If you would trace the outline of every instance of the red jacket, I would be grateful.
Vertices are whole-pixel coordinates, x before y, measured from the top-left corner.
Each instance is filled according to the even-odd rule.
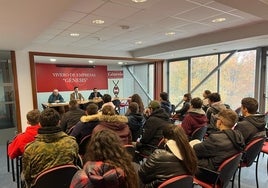
[[[25,132],[23,133],[18,134],[8,146],[8,154],[11,159],[13,159],[17,157],[22,155],[24,153],[24,149],[26,145],[30,142],[34,141],[37,134],[37,132],[40,127],[40,125],[32,125],[27,127]]]

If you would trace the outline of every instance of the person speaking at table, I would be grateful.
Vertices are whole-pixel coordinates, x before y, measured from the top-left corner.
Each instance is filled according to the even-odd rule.
[[[70,94],[70,101],[73,100],[81,100],[79,101],[84,100],[84,98],[80,92],[79,94],[79,90],[77,86],[74,87],[74,92]]]
[[[88,98],[90,101],[90,99],[101,98],[103,97],[101,93],[99,92],[98,92],[97,88],[94,88],[93,91]]]
[[[54,89],[52,94],[50,95],[48,99],[48,103],[57,103],[64,102],[64,98],[60,95],[58,89]]]

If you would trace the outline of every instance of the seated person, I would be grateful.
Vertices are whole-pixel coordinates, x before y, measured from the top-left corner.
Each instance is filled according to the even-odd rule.
[[[148,109],[146,109],[147,119],[144,124],[143,129],[142,137],[140,141],[141,142],[137,142],[137,150],[141,153],[145,155],[150,155],[157,147],[159,143],[163,137],[163,129],[166,125],[170,124],[170,121],[169,116],[161,106],[159,101],[155,100],[152,100],[148,106]]]
[[[197,129],[201,127],[206,126],[208,121],[204,111],[202,109],[202,101],[198,96],[197,98],[193,98],[191,101],[190,109],[189,109],[187,114],[185,116],[181,124],[181,126],[184,130],[189,139],[190,138],[193,132]]]
[[[78,157],[78,146],[76,142],[74,137],[69,136],[61,130],[60,126],[59,128],[60,117],[59,113],[52,108],[48,108],[41,112],[40,118],[40,122],[41,128],[39,128],[38,133],[35,140],[27,145],[24,152],[22,160],[22,176],[25,179],[26,187],[32,187],[34,181],[38,175],[44,171],[57,166],[68,164],[76,164]]]
[[[110,95],[108,94],[104,94],[102,98],[103,102],[102,107],[103,109],[103,107],[108,105],[115,109],[116,107],[112,101],[112,99]]]
[[[204,141],[200,143],[200,141],[194,140],[190,142],[198,158],[198,166],[204,167],[214,171],[218,169],[222,162],[228,158],[242,151],[244,147],[244,139],[240,131],[234,130],[232,129],[238,119],[238,117],[236,113],[230,109],[225,109],[227,110],[223,110],[216,115],[217,120],[216,125],[219,131],[211,133]]]
[[[81,100],[79,101],[84,100],[84,98],[81,93],[79,93],[78,89],[79,91],[78,87],[74,87],[74,92],[70,94],[70,101],[73,100]]]
[[[69,130],[75,125],[79,122],[80,118],[84,115],[85,115],[85,111],[80,109],[77,100],[72,100],[70,101],[69,102],[69,111],[68,111],[62,115],[61,121],[60,124],[61,127],[64,132],[68,133]]]
[[[165,149],[156,149],[153,154],[149,156],[145,163],[143,163],[139,171],[139,176],[142,181],[145,185],[145,187],[156,188],[162,183],[167,180],[173,177],[180,175],[188,174],[193,176],[195,174],[197,167],[197,159],[193,150],[189,144],[188,139],[185,134],[182,128],[177,126],[170,124],[165,126],[163,133],[165,145]]]
[[[93,135],[87,147],[86,153],[84,156],[84,165],[83,169],[78,171],[74,176],[71,183],[70,188],[94,187],[99,188],[137,188],[138,186],[137,174],[136,174],[131,162],[131,158],[127,151],[123,146],[119,138],[113,131],[109,130],[103,130]]]
[[[208,108],[210,105],[209,106],[208,95],[212,94],[211,93],[211,91],[209,90],[204,90],[203,95],[203,102],[202,109],[206,112]]]
[[[249,97],[245,98],[243,98],[241,102],[241,110],[243,117],[241,121],[239,121],[235,127],[235,130],[239,130],[242,134],[245,140],[246,145],[250,140],[256,136],[264,136],[265,134],[265,128],[266,124],[265,119],[265,115],[263,114],[259,114],[257,113],[258,107],[258,103],[256,99]]]
[[[18,134],[8,146],[8,154],[11,159],[13,159],[17,157],[22,155],[24,153],[24,149],[26,145],[34,140],[35,140],[35,136],[37,135],[37,132],[40,127],[39,120],[40,115],[40,111],[36,109],[28,112],[26,116],[28,125],[31,125],[27,127],[24,133],[22,133]]]
[[[97,88],[94,88],[93,91],[88,98],[90,100],[91,99],[98,98],[102,98],[103,97],[100,92],[98,92]]]
[[[161,108],[165,109],[165,110],[167,114],[171,115],[172,109],[170,101],[168,99],[168,93],[164,92],[161,92],[160,94],[160,98]]]
[[[50,95],[48,99],[48,103],[55,103],[64,102],[64,99],[63,98],[59,93],[58,89],[54,89],[52,94]]]
[[[104,106],[102,110],[102,114],[99,118],[99,123],[94,129],[92,133],[92,135],[93,135],[102,130],[107,129],[114,131],[120,138],[123,144],[125,145],[132,144],[131,132],[127,123],[128,123],[128,118],[125,116],[120,115],[116,115],[116,113],[114,109],[109,105],[105,106]]]
[[[183,105],[181,109],[175,111],[176,114],[174,115],[175,119],[177,116],[181,122],[182,121],[185,115],[190,107],[191,101],[191,95],[190,93],[186,93],[185,95],[184,93],[183,102],[184,100]]]
[[[126,115],[128,119],[128,124],[132,134],[132,141],[134,142],[138,141],[137,140],[140,136],[142,132],[143,124],[145,120],[145,118],[139,112],[138,114],[139,108],[139,107],[137,103],[135,102],[131,102],[129,105],[128,109],[129,113]]]
[[[75,137],[78,144],[79,144],[84,137],[88,135],[91,135],[93,130],[98,123],[99,125],[99,115],[97,115],[98,111],[98,107],[96,104],[92,103],[88,105],[86,109],[86,116],[82,116],[79,122],[74,126],[72,131],[70,134],[70,135]]]

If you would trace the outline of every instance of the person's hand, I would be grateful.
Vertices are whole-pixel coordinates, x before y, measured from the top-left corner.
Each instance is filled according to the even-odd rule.
[[[144,115],[147,117],[150,116],[151,112],[152,111],[148,108],[147,107],[144,111]]]

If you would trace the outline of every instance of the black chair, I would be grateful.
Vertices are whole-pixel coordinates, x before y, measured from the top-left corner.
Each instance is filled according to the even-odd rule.
[[[246,167],[250,167],[255,161],[256,165],[255,170],[256,186],[257,188],[259,187],[258,182],[258,163],[259,155],[262,149],[265,139],[264,137],[260,137],[253,140],[248,143],[243,152],[243,155],[239,165],[238,166],[238,172],[239,170],[238,179],[238,188],[240,188],[240,182],[241,172],[241,168]],[[233,178],[234,180],[235,178],[235,173]],[[234,182],[233,183],[234,185]],[[233,188],[233,185],[232,186]]]
[[[202,141],[206,134],[207,128],[207,126],[202,126],[204,127],[201,127],[195,130],[192,134],[190,138],[190,141],[196,139],[200,140],[201,141]]]
[[[6,146],[6,153],[7,167],[7,171],[10,172],[11,170],[12,175],[12,179],[14,183],[16,181],[15,176],[15,172],[14,159],[11,159],[8,154],[8,146],[10,143],[9,139],[8,141],[7,139]]]
[[[82,156],[85,154],[87,145],[89,142],[91,138],[91,134],[86,136],[85,136],[78,145],[79,145],[79,154]]]
[[[217,171],[214,171],[206,168],[200,167],[198,168],[199,172],[194,178],[194,182],[196,182],[196,183],[204,188],[226,188],[236,171],[242,156],[242,155],[243,154],[239,153],[225,160],[220,166]]]
[[[193,186],[193,177],[189,175],[179,175],[181,176],[177,176],[172,178],[165,181],[161,184],[160,185],[158,188],[180,188],[178,187],[185,188],[192,188]]]
[[[69,188],[71,181],[74,175],[78,170],[78,169],[79,168],[74,165],[63,165],[55,167],[54,167],[45,171],[38,175],[39,176],[35,179],[34,184],[32,187],[33,188]]]

